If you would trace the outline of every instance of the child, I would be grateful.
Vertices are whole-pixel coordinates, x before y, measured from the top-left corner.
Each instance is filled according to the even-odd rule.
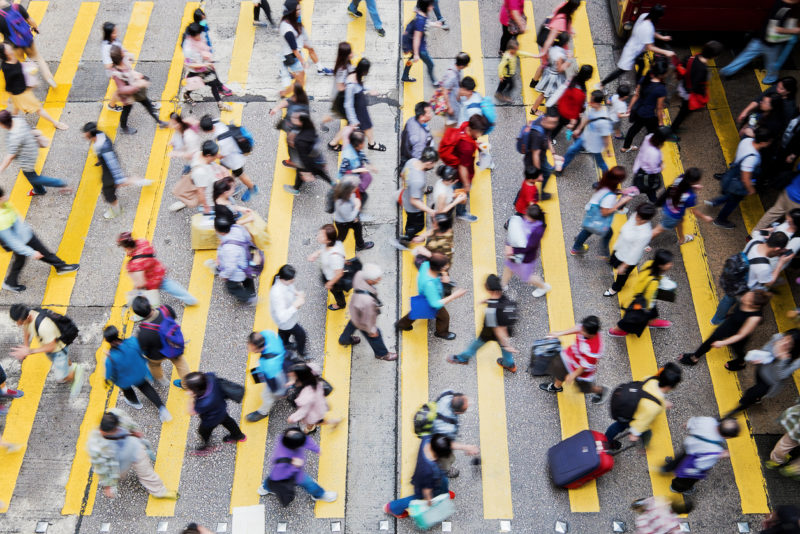
[[[526,174],[520,189],[516,197],[514,205],[516,212],[516,214],[522,217],[526,213],[528,206],[539,203],[539,196],[537,182],[541,181],[541,172],[540,170],[535,174]]]
[[[98,164],[102,169],[101,179],[102,183],[102,194],[109,206],[102,216],[106,219],[112,219],[120,215],[121,211],[116,194],[116,188],[126,185],[135,185],[141,187],[150,185],[153,181],[134,177],[128,177],[124,174],[110,139],[100,130],[95,122],[87,122],[82,129],[84,137],[91,142],[95,153],[98,159]]]
[[[566,70],[570,62],[574,61],[570,54],[566,48],[570,39],[570,35],[566,32],[562,32],[556,38],[548,52],[548,65],[535,89],[540,93],[537,97],[532,107],[533,112],[538,114],[538,109],[544,100],[549,98],[567,81],[566,74]]]
[[[611,107],[611,113],[613,120],[614,138],[620,140],[624,138],[621,131],[621,119],[629,117],[628,106],[627,100],[629,99],[631,90],[629,85],[623,83],[618,86],[617,93],[611,97],[609,103]]]
[[[591,95],[589,103],[589,108],[583,117],[579,125],[574,131],[575,138],[565,154],[561,171],[562,173],[578,153],[582,150],[593,155],[597,165],[604,174],[609,169],[603,157],[603,150],[610,158],[613,153],[611,138],[611,125],[613,120],[604,105],[604,96],[601,90],[594,90]]]
[[[514,84],[514,79],[517,67],[517,55],[524,57],[536,57],[532,54],[519,50],[519,46],[518,42],[515,38],[511,38],[508,42],[507,47],[498,66],[498,74],[500,81],[495,94],[495,98],[499,101],[509,103],[513,100],[507,95],[513,90]]]

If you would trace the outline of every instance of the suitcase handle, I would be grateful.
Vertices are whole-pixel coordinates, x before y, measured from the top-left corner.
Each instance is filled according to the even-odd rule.
[[[630,441],[625,445],[618,449],[614,450],[610,450],[606,449],[602,441],[597,441],[598,447],[598,453],[605,451],[609,456],[615,456],[621,453],[638,445],[641,445],[644,449],[644,441],[641,439],[633,442]],[[630,429],[625,430],[615,438],[620,441],[624,438],[630,434]]]

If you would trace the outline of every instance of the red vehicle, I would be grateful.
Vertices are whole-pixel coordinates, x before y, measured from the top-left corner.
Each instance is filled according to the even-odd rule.
[[[760,29],[766,20],[769,11],[776,0],[609,0],[616,31],[621,36],[627,34],[640,13],[649,11],[652,6],[659,3],[666,7],[665,16],[658,22],[658,29],[664,31],[719,31],[746,32]]]

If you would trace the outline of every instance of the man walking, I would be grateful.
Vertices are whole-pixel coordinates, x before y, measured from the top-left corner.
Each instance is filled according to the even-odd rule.
[[[409,119],[405,125],[401,137],[400,155],[401,154],[400,166],[401,170],[405,165],[407,161],[413,158],[421,159],[424,148],[433,147],[433,137],[430,130],[430,122],[433,117],[433,109],[430,103],[426,101],[421,101],[415,105],[415,116]]]
[[[364,265],[360,271],[356,272],[353,278],[353,294],[349,303],[350,319],[340,336],[339,343],[346,346],[360,344],[361,338],[353,335],[356,329],[360,330],[365,336],[377,359],[388,361],[393,361],[397,359],[397,354],[389,352],[384,343],[381,332],[376,325],[377,318],[383,303],[378,299],[376,287],[382,276],[382,268],[376,264],[369,263]]]
[[[771,469],[779,469],[780,474],[800,481],[800,456],[791,457],[790,454],[792,450],[800,446],[800,402],[784,411],[781,415],[779,420],[786,432],[777,443],[770,453],[770,459],[764,464]]]
[[[397,248],[406,249],[417,234],[424,230],[425,224],[425,213],[430,214],[432,218],[436,213],[434,209],[426,204],[423,198],[426,190],[426,172],[432,169],[439,157],[435,148],[428,147],[423,150],[419,159],[413,158],[407,161],[402,171],[402,176],[404,180],[404,188],[401,196],[403,209],[406,213],[406,221],[404,234],[399,237],[399,244]]]
[[[433,422],[431,434],[441,434],[447,436],[451,441],[451,450],[461,450],[469,456],[477,456],[480,451],[477,446],[463,443],[456,441],[460,426],[459,417],[465,413],[470,405],[467,395],[449,390],[440,394],[436,401],[436,417]],[[459,469],[454,466],[456,456],[453,454],[448,457],[443,457],[438,459],[439,466],[446,474],[449,479],[458,477],[460,473]]]
[[[165,499],[176,500],[179,496],[178,492],[168,490],[159,476],[155,472],[151,463],[152,448],[150,444],[143,436],[135,422],[122,410],[112,408],[103,415],[98,429],[93,430],[88,439],[87,448],[91,461],[93,472],[97,476],[105,497],[112,499],[117,496],[117,487],[119,480],[132,470],[135,472],[140,483],[153,497]]]
[[[154,309],[145,296],[136,296],[132,302],[131,309],[135,315],[145,318],[140,324],[137,336],[140,348],[147,361],[150,372],[154,380],[162,385],[169,385],[169,380],[164,375],[161,363],[165,358],[171,361],[180,378],[172,383],[177,387],[182,387],[181,380],[191,371],[183,355],[183,347],[177,347],[175,343],[168,347],[164,346],[160,330],[164,329],[175,331],[172,325],[177,326],[179,332],[181,327],[177,324],[175,311],[167,304]]]
[[[483,328],[477,337],[466,350],[459,354],[448,356],[447,361],[454,364],[466,365],[482,346],[489,341],[495,341],[500,345],[502,357],[497,359],[497,364],[514,374],[517,369],[512,355],[519,352],[511,345],[510,338],[512,334],[511,329],[517,319],[517,305],[503,294],[501,281],[497,275],[489,274],[484,285],[490,297],[482,302],[486,304]]]

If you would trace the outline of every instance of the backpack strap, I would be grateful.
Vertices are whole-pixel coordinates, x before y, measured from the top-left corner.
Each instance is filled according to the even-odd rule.
[[[155,258],[155,255],[153,254],[139,254],[131,257],[131,261],[139,259],[148,258]]]
[[[278,464],[291,464],[292,460],[292,458],[287,457],[283,457],[275,460],[275,463]]]
[[[714,440],[693,434],[690,434],[690,436],[703,442],[711,444],[718,445],[721,449],[725,449],[725,447],[724,442]],[[703,453],[706,454],[716,454],[714,453]]]
[[[656,403],[660,406],[662,405],[661,400],[656,397],[648,392],[644,391],[644,385],[651,380],[656,380],[658,376],[652,376],[645,379],[642,383],[641,396],[640,400],[645,399],[649,400]],[[638,408],[638,403],[637,406]]]
[[[753,258],[747,258],[747,256],[752,249],[756,245],[766,243],[762,240],[752,240],[746,247],[743,252],[747,261],[750,265],[755,264],[769,264],[769,259],[764,256],[760,256]]]

